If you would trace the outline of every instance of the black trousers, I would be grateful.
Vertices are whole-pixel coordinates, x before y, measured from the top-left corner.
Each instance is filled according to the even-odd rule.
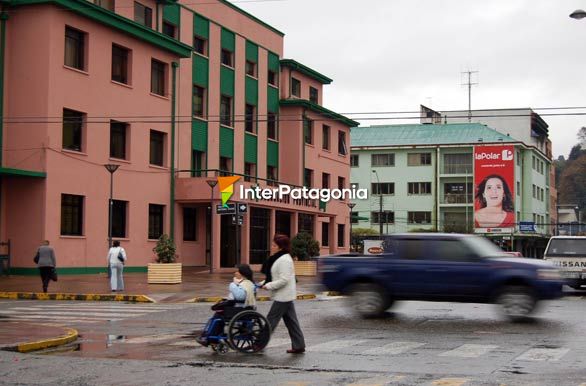
[[[283,319],[290,336],[292,344],[292,349],[305,349],[305,344],[304,337],[297,318],[293,300],[290,302],[282,302],[274,301],[268,313],[267,318],[271,327],[271,331],[275,330],[281,318]]]
[[[52,273],[53,267],[39,267],[40,275],[42,280],[43,288],[43,292],[45,292],[46,293],[48,289],[48,285],[51,279],[51,275]]]

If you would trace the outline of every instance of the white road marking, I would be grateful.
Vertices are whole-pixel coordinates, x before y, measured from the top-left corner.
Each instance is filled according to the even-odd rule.
[[[453,357],[466,358],[475,358],[485,354],[497,348],[499,346],[492,345],[466,344],[452,350],[441,353],[439,356]]]
[[[288,344],[292,343],[291,342],[290,338],[271,338],[267,347],[273,347],[282,346]]]
[[[563,356],[569,352],[569,349],[563,348],[533,348],[516,358],[516,360],[529,361],[559,361]]]
[[[378,347],[364,351],[363,354],[370,355],[395,355],[400,354],[413,349],[423,346],[426,343],[410,342],[393,342],[380,347]]]
[[[0,310],[0,315],[4,314],[7,315],[14,315],[27,316],[32,314],[36,314],[43,315],[47,318],[52,318],[53,316],[68,315],[74,316],[79,315],[97,317],[135,317],[142,316],[144,313],[117,313],[95,312],[82,312],[84,313],[69,311],[45,311],[43,310],[35,312],[25,314],[20,311],[4,310]]]
[[[366,386],[385,385],[403,380],[406,377],[403,375],[398,375],[396,376],[382,376],[358,380],[351,384],[346,385],[348,386]]]
[[[186,336],[183,334],[164,334],[160,335],[156,335],[144,336],[132,338],[125,339],[122,343],[138,344],[156,342],[175,339],[180,338]]]
[[[308,348],[307,347],[307,351],[320,352],[330,352],[342,349],[361,344],[366,340],[333,340],[331,341],[312,346]]]

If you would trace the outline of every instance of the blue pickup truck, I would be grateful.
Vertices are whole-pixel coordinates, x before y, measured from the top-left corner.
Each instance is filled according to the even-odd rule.
[[[377,255],[344,254],[320,257],[318,267],[322,282],[328,290],[340,292],[349,296],[352,307],[363,317],[375,317],[383,313],[397,300],[445,301],[475,303],[498,303],[506,316],[515,321],[523,319],[533,313],[539,300],[561,298],[563,282],[558,271],[553,264],[544,261],[525,258],[516,258],[505,255],[499,248],[487,239],[472,235],[429,233],[411,233],[384,236],[382,248],[378,248]]]

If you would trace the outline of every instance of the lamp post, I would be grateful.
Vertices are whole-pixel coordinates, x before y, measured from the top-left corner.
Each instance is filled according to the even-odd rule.
[[[374,173],[376,177],[378,186],[379,194],[379,234],[382,238],[383,232],[383,224],[382,220],[383,220],[382,216],[383,208],[383,200],[382,191],[378,174],[376,170],[372,170],[372,173]]]
[[[356,203],[353,203],[351,202],[347,204],[350,210],[350,235],[349,239],[350,253],[352,250],[352,226],[353,222],[352,215],[352,210],[356,205]]]
[[[214,188],[217,184],[217,180],[206,180],[206,183],[210,186],[211,190],[210,203],[210,249],[209,266],[209,270],[211,274],[213,271],[213,194]]]
[[[116,164],[105,164],[104,166],[110,174],[110,190],[109,203],[108,226],[108,245],[110,249],[112,246],[112,224],[113,202],[113,175],[120,166]]]
[[[569,16],[571,18],[579,20],[585,18],[586,16],[586,11],[579,9],[571,13]]]

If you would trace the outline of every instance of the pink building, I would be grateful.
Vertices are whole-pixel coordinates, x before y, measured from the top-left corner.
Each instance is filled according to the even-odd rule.
[[[349,187],[349,129],[358,123],[322,107],[322,87],[332,80],[293,60],[283,59],[283,34],[224,0],[198,5],[172,1],[130,0],[58,0],[28,4],[24,1],[5,0],[0,20],[1,106],[0,149],[0,241],[10,240],[13,273],[36,272],[32,257],[41,240],[48,239],[55,248],[61,272],[96,272],[104,269],[109,238],[109,199],[112,186],[112,238],[120,240],[129,255],[128,270],[144,270],[154,259],[152,249],[161,233],[171,234],[178,246],[179,262],[192,267],[212,264],[214,269],[231,268],[238,262],[260,264],[268,257],[271,237],[276,231],[294,236],[299,231],[309,232],[320,242],[322,254],[349,251],[349,200],[240,200],[236,193],[231,200],[248,204],[240,226],[233,225],[233,216],[216,214],[221,194],[207,184],[218,175],[241,175],[235,186],[304,185],[315,187]],[[105,164],[119,165],[111,175]]]

